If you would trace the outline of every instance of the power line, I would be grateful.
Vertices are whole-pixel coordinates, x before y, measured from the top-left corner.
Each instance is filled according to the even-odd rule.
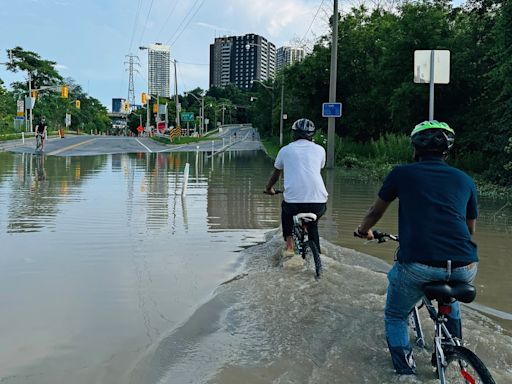
[[[143,29],[140,41],[140,45],[142,45],[143,41],[143,39],[147,26],[147,25],[152,8],[154,0],[151,0],[150,6],[148,12],[146,19],[146,22],[144,24],[144,29]]]
[[[316,12],[314,17],[311,22],[302,39],[300,40],[303,42],[305,41],[306,37],[306,36],[309,32],[313,24],[317,17],[320,10],[321,8],[322,10],[322,6],[325,0],[322,0]],[[336,1],[338,0],[334,0]]]
[[[138,17],[139,17],[142,0],[139,0],[139,1],[136,12],[131,36],[129,48],[129,52],[131,52],[131,49],[133,45],[133,42],[137,25]]]
[[[196,1],[187,14],[178,27],[175,32],[176,34],[170,45],[173,45],[178,39],[181,35],[186,29],[194,17],[202,6],[206,0],[202,0],[200,4],[199,1],[201,0],[196,0]],[[199,5],[195,10],[193,14],[192,13],[195,7],[199,2]],[[187,20],[188,17],[188,20],[184,26],[182,27],[183,23]],[[172,39],[170,38],[169,38],[167,42],[168,42]],[[181,31],[178,33],[180,29],[181,27]]]
[[[175,10],[177,5],[180,1],[181,0],[176,0],[167,17],[165,21],[162,25],[162,27],[158,33],[157,36],[158,37],[160,36],[164,29],[167,25],[167,24]]]

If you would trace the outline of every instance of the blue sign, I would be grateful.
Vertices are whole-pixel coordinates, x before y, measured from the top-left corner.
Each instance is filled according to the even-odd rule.
[[[322,106],[322,116],[325,117],[341,117],[342,115],[342,104],[340,103],[323,103]]]

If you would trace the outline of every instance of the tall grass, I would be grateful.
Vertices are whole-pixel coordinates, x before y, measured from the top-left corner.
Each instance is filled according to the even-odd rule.
[[[371,140],[365,143],[356,142],[350,139],[342,138],[337,139],[335,150],[336,154],[336,162],[349,167],[351,162],[355,166],[363,162],[373,162],[381,164],[386,163],[390,164],[405,163],[411,161],[412,157],[412,149],[408,136],[390,133],[383,136],[376,140]]]

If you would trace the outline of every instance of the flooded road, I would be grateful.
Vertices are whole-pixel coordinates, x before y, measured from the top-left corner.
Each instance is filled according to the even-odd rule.
[[[150,153],[71,157],[0,153],[0,303],[1,307],[0,379],[9,383],[164,383],[313,382],[359,382],[380,383],[393,380],[381,328],[386,263],[360,256],[349,257],[341,247],[355,248],[390,263],[395,244],[371,245],[352,238],[351,232],[374,198],[378,185],[359,182],[333,172],[324,175],[330,195],[328,211],[320,223],[320,235],[325,239],[327,274],[319,285],[302,270],[285,270],[275,266],[274,257],[281,243],[279,235],[267,237],[279,224],[279,200],[260,193],[272,169],[272,162],[260,152],[232,151],[211,158],[205,153]],[[512,211],[504,202],[483,200],[476,239],[482,261],[478,278],[478,304],[503,313],[512,313],[509,255]],[[511,321],[500,317],[500,313],[489,319],[469,308],[465,326],[472,330],[469,340],[504,382],[512,382],[510,341]],[[396,231],[396,206],[381,222],[381,229]],[[187,161],[191,170],[186,197],[182,197],[182,172]],[[366,380],[354,379],[362,367]],[[226,284],[234,276],[241,277]]]

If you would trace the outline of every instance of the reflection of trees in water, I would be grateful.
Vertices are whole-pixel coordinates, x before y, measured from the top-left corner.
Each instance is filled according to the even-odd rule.
[[[70,200],[61,198],[68,195],[71,190],[75,197],[83,180],[105,167],[107,156],[81,157],[69,158],[28,154],[10,154],[4,153],[1,158],[0,165],[0,183],[11,182],[8,210],[8,232],[25,232],[38,231],[44,227],[52,226],[57,212],[58,212],[58,205]],[[12,173],[12,177],[5,176]]]

